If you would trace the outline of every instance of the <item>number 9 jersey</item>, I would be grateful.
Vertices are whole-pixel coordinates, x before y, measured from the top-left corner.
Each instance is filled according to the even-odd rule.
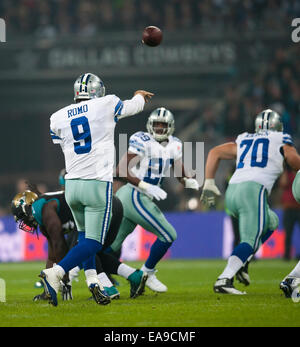
[[[66,172],[65,179],[94,179],[108,182],[112,182],[113,178],[114,156],[114,133],[115,125],[119,118],[126,116],[133,115],[142,111],[145,103],[143,96],[138,94],[129,100],[122,101],[115,95],[109,95],[97,98],[91,99],[67,106],[56,112],[50,117],[50,132],[53,142],[61,145],[65,158],[65,164]]]
[[[281,148],[286,144],[294,146],[291,136],[283,132],[271,131],[259,131],[261,132],[251,134],[247,133],[240,134],[236,139],[237,149],[236,169],[228,184],[234,184],[249,181],[253,181],[265,186],[270,194],[274,183],[283,170],[284,157]]]
[[[168,142],[160,143],[154,139],[152,135],[146,132],[137,132],[130,137],[128,151],[137,155],[141,158],[139,164],[132,168],[132,171],[135,176],[141,180],[154,185],[160,185],[163,177],[168,177],[170,174],[170,168],[173,166],[174,162],[182,158],[182,142],[177,138],[173,136],[168,136]]]

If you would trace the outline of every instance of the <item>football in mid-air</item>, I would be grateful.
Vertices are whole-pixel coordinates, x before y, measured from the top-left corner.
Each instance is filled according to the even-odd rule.
[[[142,42],[147,45],[153,47],[157,46],[161,43],[163,35],[162,34],[162,30],[155,26],[149,26],[144,29],[142,37]]]

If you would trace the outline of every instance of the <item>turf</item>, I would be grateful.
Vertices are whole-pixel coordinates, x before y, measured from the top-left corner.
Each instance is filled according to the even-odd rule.
[[[212,289],[214,282],[225,266],[225,260],[167,260],[160,263],[157,275],[168,287],[168,293],[156,294],[147,288],[143,296],[133,299],[129,298],[129,283],[120,277],[116,277],[120,282],[119,290],[121,294],[121,298],[106,306],[101,306],[88,299],[90,295],[84,280],[84,273],[80,274],[79,282],[74,282],[73,289],[74,301],[62,302],[59,296],[59,306],[54,307],[45,302],[33,302],[32,298],[42,291],[33,286],[38,279],[37,275],[45,264],[39,262],[25,263],[0,263],[0,277],[6,281],[6,303],[0,303],[0,327],[33,326],[66,326],[135,327],[189,327],[220,326],[224,327],[255,326],[267,327],[272,326],[300,326],[300,303],[295,303],[290,299],[286,299],[279,289],[279,283],[286,274],[295,266],[295,262],[285,262],[281,260],[261,260],[253,262],[250,266],[251,285],[246,288],[247,296],[236,296],[215,294]],[[243,284],[235,283],[238,289],[245,290]],[[134,266],[139,267],[142,263],[129,263]]]

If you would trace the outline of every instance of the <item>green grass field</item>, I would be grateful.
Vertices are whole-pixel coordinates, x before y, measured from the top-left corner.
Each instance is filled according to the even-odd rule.
[[[285,298],[279,289],[279,283],[286,274],[295,266],[296,262],[285,262],[281,260],[261,260],[253,262],[250,266],[250,273],[252,284],[246,288],[247,295],[243,296],[217,295],[213,292],[212,287],[216,278],[222,271],[226,262],[222,260],[169,260],[160,262],[158,276],[169,288],[167,293],[156,294],[147,289],[144,295],[135,299],[129,299],[129,285],[126,280],[119,277],[121,298],[106,306],[97,305],[94,301],[89,301],[90,294],[85,283],[83,271],[78,282],[74,282],[73,289],[73,301],[63,302],[59,296],[59,306],[54,307],[45,302],[33,302],[32,298],[42,291],[34,287],[34,283],[38,280],[38,275],[44,264],[39,262],[27,263],[0,263],[0,277],[6,281],[6,303],[0,303],[0,327],[33,326],[70,326],[128,327],[158,327],[249,326],[300,326],[300,304]],[[245,289],[242,284],[236,283],[238,289]],[[139,267],[142,263],[130,263]]]

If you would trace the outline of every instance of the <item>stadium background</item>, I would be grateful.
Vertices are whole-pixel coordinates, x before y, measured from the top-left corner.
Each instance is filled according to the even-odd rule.
[[[205,156],[212,146],[232,139],[242,131],[253,131],[253,121],[256,114],[264,108],[273,108],[283,115],[285,130],[292,135],[299,150],[300,114],[300,70],[299,61],[300,45],[291,41],[292,19],[300,16],[300,3],[296,0],[229,0],[196,1],[192,0],[110,0],[93,1],[89,0],[2,0],[0,4],[0,17],[6,20],[7,43],[0,43],[1,146],[0,195],[1,216],[0,227],[0,261],[44,258],[45,247],[42,236],[39,241],[17,231],[9,212],[9,204],[25,178],[37,184],[42,191],[59,190],[58,175],[64,164],[60,148],[52,144],[49,134],[49,115],[73,100],[73,80],[84,71],[94,72],[102,78],[108,93],[114,93],[124,99],[129,98],[137,88],[154,92],[155,96],[142,114],[119,124],[116,129],[116,145],[118,161],[118,134],[130,134],[145,128],[146,117],[152,109],[163,105],[173,111],[176,119],[175,135],[183,141],[205,142]],[[171,256],[216,257],[226,256],[232,241],[230,220],[224,215],[222,198],[215,212],[207,212],[198,200],[199,195],[184,190],[173,178],[165,181],[168,199],[159,205],[178,228],[179,236]],[[146,25],[156,25],[163,29],[164,38],[161,46],[154,48],[141,45],[141,32]],[[281,257],[284,251],[284,232],[282,224],[262,255]],[[216,181],[224,193],[233,163],[222,163]],[[271,197],[271,206],[282,214],[282,192],[277,183]],[[293,255],[300,254],[299,228],[293,234]],[[141,249],[147,249],[149,242],[147,235],[140,241]],[[133,244],[142,238],[137,230]],[[191,251],[191,245],[196,239],[195,250]],[[189,224],[181,223],[189,218]]]

